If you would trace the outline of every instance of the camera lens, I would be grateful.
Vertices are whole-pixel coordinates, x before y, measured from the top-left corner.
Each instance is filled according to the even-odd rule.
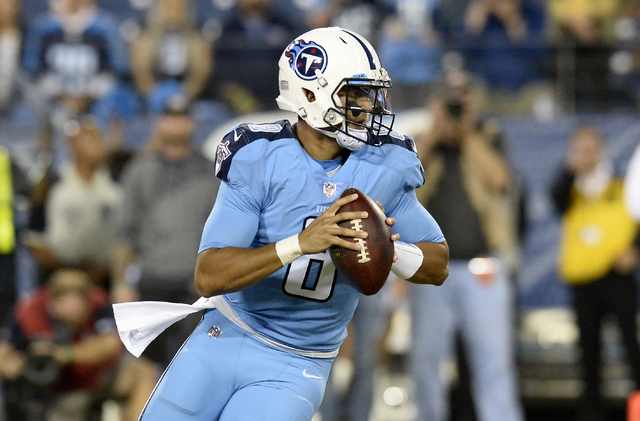
[[[457,119],[461,118],[462,115],[464,110],[464,106],[462,102],[458,100],[451,100],[447,102],[447,111],[450,117]]]
[[[28,382],[34,385],[41,386],[47,386],[58,380],[60,373],[60,368],[55,360],[52,356],[36,356],[30,355],[27,360],[23,373],[23,378]]]

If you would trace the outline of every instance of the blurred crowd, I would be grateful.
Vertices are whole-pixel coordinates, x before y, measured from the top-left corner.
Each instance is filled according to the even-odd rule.
[[[640,0],[0,0],[0,123],[37,127],[28,166],[11,156],[11,139],[0,138],[0,373],[0,420],[98,420],[106,401],[119,403],[119,420],[135,420],[161,373],[199,319],[188,318],[168,330],[137,360],[125,353],[116,331],[110,303],[137,300],[153,300],[192,303],[198,298],[192,279],[201,230],[216,197],[218,186],[213,167],[194,142],[199,115],[224,123],[240,115],[276,110],[278,58],[291,39],[311,28],[337,25],[359,32],[373,43],[393,81],[392,100],[395,111],[425,108],[424,124],[413,135],[428,181],[417,194],[440,224],[451,248],[452,274],[441,290],[404,290],[392,282],[377,298],[363,299],[349,332],[353,345],[344,347],[344,357],[354,361],[350,385],[341,388],[330,383],[322,419],[365,421],[371,411],[374,368],[385,358],[382,344],[393,308],[404,302],[412,306],[414,348],[411,352],[411,372],[418,376],[419,420],[444,421],[461,408],[450,408],[446,381],[441,380],[442,363],[465,353],[473,405],[479,421],[518,421],[524,418],[518,395],[514,350],[514,287],[517,281],[525,195],[506,153],[508,139],[488,116],[505,114],[545,118],[555,113],[636,111],[640,103]],[[636,222],[620,209],[626,235],[601,269],[568,281],[575,293],[580,329],[591,335],[582,341],[584,377],[589,381],[585,399],[593,408],[584,419],[599,412],[599,318],[589,320],[590,310],[618,311],[636,382],[640,380],[640,349],[632,337],[637,328],[629,319],[637,312],[634,272],[640,259]],[[562,190],[549,186],[560,215],[567,217],[579,193],[590,199],[613,195],[622,204],[621,169],[615,171],[599,161],[606,141],[596,127],[579,129],[568,143]],[[124,144],[125,128],[141,118],[152,126],[135,150]],[[29,291],[18,285],[19,272],[28,274]],[[596,286],[611,279],[622,284],[616,289]],[[17,222],[15,212],[19,203],[28,218]],[[575,236],[596,235],[577,226]],[[590,255],[571,255],[581,264]],[[637,203],[638,190],[627,200]],[[587,147],[575,146],[583,136]]]
[[[190,100],[214,102],[231,115],[275,109],[276,82],[277,70],[277,60],[284,47],[297,34],[314,27],[338,25],[358,32],[373,42],[394,82],[394,109],[422,106],[434,83],[450,68],[466,68],[483,88],[483,104],[489,111],[530,113],[554,100],[563,110],[605,110],[617,107],[636,108],[639,85],[638,2],[634,0],[265,0],[5,0],[0,7],[0,73],[0,114],[17,119],[51,117],[53,105],[57,115],[90,112],[117,138],[117,126],[137,116],[157,115],[167,97],[180,93]]]

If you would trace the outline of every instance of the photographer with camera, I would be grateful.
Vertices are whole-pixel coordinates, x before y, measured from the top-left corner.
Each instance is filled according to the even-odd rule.
[[[0,337],[0,375],[6,382],[7,419],[58,421],[82,421],[89,420],[93,410],[99,409],[102,402],[108,399],[126,402],[121,420],[136,420],[141,411],[157,380],[156,368],[148,361],[134,359],[123,351],[106,291],[93,284],[87,273],[76,269],[60,269],[52,274],[47,283],[36,291],[31,297],[18,303]]]
[[[496,126],[479,118],[475,110],[473,86],[467,74],[457,70],[448,73],[442,85],[430,99],[427,107],[433,123],[415,138],[419,157],[425,170],[425,183],[416,193],[420,201],[439,222],[450,246],[450,274],[446,283],[437,290],[430,288],[416,288],[409,294],[412,309],[413,343],[411,354],[411,372],[415,378],[419,419],[446,421],[449,417],[449,384],[441,379],[442,368],[456,356],[457,336],[461,341],[460,349],[469,368],[470,386],[473,405],[456,405],[451,408],[460,411],[475,407],[477,419],[485,421],[521,421],[523,416],[518,394],[514,354],[513,286],[510,278],[516,271],[518,243],[513,195],[514,181],[504,151],[502,133]]]

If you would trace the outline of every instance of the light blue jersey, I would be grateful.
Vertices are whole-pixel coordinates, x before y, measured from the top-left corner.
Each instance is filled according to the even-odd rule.
[[[285,120],[269,124],[243,124],[232,129],[223,139],[217,150],[216,174],[223,182],[213,209],[205,225],[199,251],[215,247],[257,248],[297,234],[331,205],[348,187],[358,189],[381,203],[387,215],[398,220],[392,231],[399,233],[403,241],[413,243],[422,241],[441,242],[445,240],[436,222],[417,200],[414,191],[425,181],[412,139],[395,133],[380,147],[367,145],[350,155],[334,175],[329,177],[322,165],[308,155],[296,137],[295,127]],[[339,275],[326,252],[313,255],[305,255],[251,287],[225,296],[230,305],[249,326],[261,334],[284,344],[301,349],[317,351],[332,351],[338,348],[346,335],[346,327],[357,305],[359,293]]]

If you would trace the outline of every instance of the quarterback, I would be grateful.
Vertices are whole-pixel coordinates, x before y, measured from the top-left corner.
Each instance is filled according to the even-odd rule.
[[[310,421],[320,405],[332,362],[346,334],[346,327],[356,307],[360,294],[337,273],[327,250],[335,245],[358,251],[358,244],[348,238],[366,238],[367,233],[339,227],[341,221],[368,217],[361,212],[336,213],[340,207],[356,199],[355,194],[338,199],[345,189],[355,187],[380,203],[394,232],[395,256],[392,271],[397,276],[412,283],[442,285],[448,274],[448,247],[437,223],[416,199],[414,190],[425,181],[413,140],[391,130],[394,118],[387,100],[391,81],[369,42],[357,34],[339,27],[315,29],[298,37],[286,49],[279,60],[279,108],[298,114],[298,122],[278,121],[268,124],[240,124],[227,133],[217,148],[216,173],[222,182],[216,203],[204,228],[195,270],[195,284],[203,297],[210,297],[216,308],[206,310],[201,323],[181,348],[159,382],[140,419],[145,420],[225,420]]]

